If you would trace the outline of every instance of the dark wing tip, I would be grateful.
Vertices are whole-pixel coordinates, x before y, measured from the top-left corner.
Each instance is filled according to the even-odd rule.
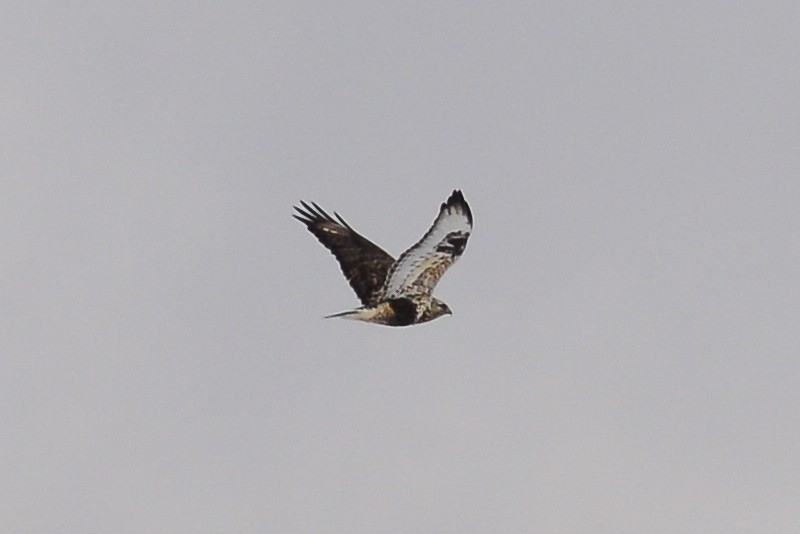
[[[325,222],[332,223],[343,226],[349,230],[354,231],[350,226],[338,213],[334,212],[335,219],[331,216],[315,202],[307,203],[301,200],[300,203],[303,207],[293,206],[297,214],[291,215],[296,219],[303,223],[308,227],[321,222]]]
[[[336,212],[334,212],[334,215],[343,226],[350,230],[353,230],[347,222]]]
[[[461,190],[454,190],[445,203],[442,204],[440,211],[450,208],[457,208],[465,214],[470,225],[472,225],[473,221],[471,210],[462,193]]]
[[[300,203],[302,207],[294,206],[294,210],[298,213],[292,216],[309,227],[320,222],[337,222],[317,204],[313,202],[310,204],[301,200]]]
[[[312,225],[316,219],[316,215],[313,211],[305,202],[301,201],[303,208],[294,205],[294,209],[297,213],[291,215],[299,221],[307,226]]]

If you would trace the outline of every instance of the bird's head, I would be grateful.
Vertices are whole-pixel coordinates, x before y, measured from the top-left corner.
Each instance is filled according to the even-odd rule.
[[[452,315],[452,312],[448,305],[442,301],[434,297],[431,301],[430,309],[431,319],[440,317],[444,315]]]

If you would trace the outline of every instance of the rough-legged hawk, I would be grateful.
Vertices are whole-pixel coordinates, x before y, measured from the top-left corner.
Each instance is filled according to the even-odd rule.
[[[430,321],[451,312],[447,304],[432,296],[433,289],[444,273],[463,253],[471,232],[473,219],[470,208],[460,190],[455,190],[441,207],[439,213],[432,226],[423,237],[396,260],[382,249],[356,232],[334,211],[335,219],[314,203],[301,202],[302,208],[294,207],[298,214],[293,215],[336,257],[346,278],[362,303],[362,307],[330,316],[394,326],[406,326]]]

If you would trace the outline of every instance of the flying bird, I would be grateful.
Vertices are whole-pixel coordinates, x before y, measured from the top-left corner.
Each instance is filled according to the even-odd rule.
[[[358,233],[337,213],[332,217],[315,203],[300,202],[302,207],[294,207],[298,214],[293,214],[336,258],[345,277],[361,302],[362,307],[328,316],[393,326],[405,326],[423,323],[452,313],[447,304],[432,295],[434,288],[445,272],[463,253],[472,229],[473,220],[470,208],[460,190],[455,190],[442,205],[433,224],[423,237],[396,260],[388,253]]]

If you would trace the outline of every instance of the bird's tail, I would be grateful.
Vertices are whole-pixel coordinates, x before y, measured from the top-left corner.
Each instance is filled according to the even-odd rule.
[[[356,309],[357,310],[351,310],[330,315],[323,317],[326,318],[336,318],[353,319],[357,319],[356,314],[357,316],[360,310]]]
[[[352,320],[356,320],[370,322],[380,322],[381,318],[381,312],[384,310],[380,307],[376,308],[370,308],[362,307],[356,309],[342,312],[326,316],[325,318],[340,318]]]

